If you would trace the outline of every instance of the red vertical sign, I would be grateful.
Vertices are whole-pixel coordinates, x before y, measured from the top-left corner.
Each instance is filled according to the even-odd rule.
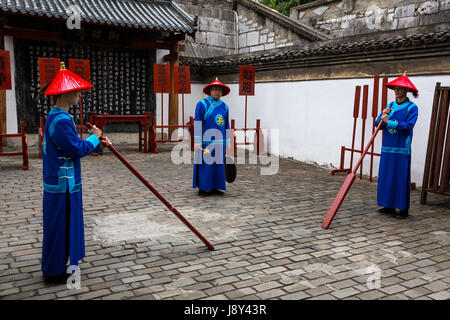
[[[175,66],[175,93],[190,94],[191,92],[190,71],[190,67],[188,66]]]
[[[52,81],[56,74],[60,69],[60,59],[58,58],[45,58],[41,57],[39,58],[38,59],[39,66],[40,82],[40,88],[42,89],[48,84]]]
[[[90,60],[84,59],[69,59],[69,70],[73,72],[79,76],[83,79],[89,82],[90,82]]]
[[[167,64],[154,64],[154,92],[157,93],[169,93],[170,91],[170,66]]]
[[[9,51],[0,50],[0,89],[3,90],[8,90],[12,89],[11,85],[11,81],[10,60],[10,55]]]
[[[239,79],[239,95],[253,96],[255,93],[255,67],[251,66],[240,66]]]

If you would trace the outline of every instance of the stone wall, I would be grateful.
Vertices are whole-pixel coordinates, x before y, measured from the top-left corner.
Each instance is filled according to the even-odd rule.
[[[317,1],[291,8],[290,15],[291,19],[296,19],[301,23],[309,26],[335,37],[341,37],[385,31],[405,29],[418,27],[429,26],[429,31],[437,31],[448,30],[450,11],[450,0],[435,0],[431,1],[421,0],[375,0],[317,0]]]
[[[246,53],[277,48],[281,48],[304,42],[298,35],[291,31],[284,28],[281,28],[271,20],[254,12],[250,11],[245,6],[238,6],[238,26],[239,36],[238,43],[239,53]]]
[[[241,54],[273,49],[300,44],[307,43],[316,39],[323,39],[320,34],[311,28],[302,26],[296,21],[288,18],[254,1],[242,0],[173,0],[191,16],[198,16],[198,29],[194,39],[188,36],[185,42],[185,50],[182,54],[183,56],[203,58],[227,55],[240,53]]]
[[[174,0],[181,8],[191,16],[198,16],[198,30],[195,36],[195,40],[188,36],[185,42],[186,48],[182,55],[193,57],[208,57],[226,55],[236,53],[236,45],[237,41],[236,30],[235,15],[232,4],[233,0]]]

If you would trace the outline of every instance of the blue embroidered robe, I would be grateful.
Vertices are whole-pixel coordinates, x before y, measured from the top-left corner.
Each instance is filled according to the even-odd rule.
[[[43,236],[42,259],[42,270],[44,275],[56,275],[66,272],[66,262],[68,255],[70,259],[70,264],[76,266],[81,259],[85,256],[84,229],[82,207],[82,192],[80,159],[90,153],[99,145],[100,141],[95,135],[91,135],[85,141],[79,138],[72,118],[65,110],[53,106],[46,121],[43,145],[43,182],[44,186],[43,207]],[[70,224],[69,235],[66,235],[66,215],[66,205],[70,206],[67,211],[70,212]],[[66,236],[69,241],[69,252],[66,252]]]
[[[208,156],[204,155],[204,151],[196,149],[194,153],[193,188],[198,188],[204,191],[210,191],[215,189],[222,190],[226,190],[225,175],[225,170],[224,166],[225,160],[226,146],[230,144],[229,131],[229,114],[228,107],[224,102],[219,99],[214,101],[210,96],[198,102],[195,110],[194,139],[195,143],[202,143],[202,149],[208,148],[212,153]],[[218,134],[215,136],[208,134],[208,129],[216,129]],[[216,157],[216,151],[219,159],[211,163],[210,159]]]
[[[382,124],[381,128],[383,131],[383,139],[379,169],[377,192],[377,199],[378,205],[387,208],[396,208],[400,210],[405,210],[409,208],[410,199],[411,169],[411,143],[413,135],[413,129],[418,117],[418,107],[408,99],[399,106],[395,100],[386,106],[391,108],[387,124]],[[381,120],[382,112],[375,121],[376,127]]]

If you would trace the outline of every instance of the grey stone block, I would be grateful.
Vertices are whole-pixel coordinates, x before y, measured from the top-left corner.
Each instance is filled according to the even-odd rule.
[[[437,1],[426,1],[418,7],[417,12],[420,14],[433,14],[438,12],[439,10],[439,2]]]
[[[418,24],[419,19],[415,17],[408,17],[406,18],[402,18],[398,19],[398,23],[397,27],[398,29],[409,28],[417,26]]]
[[[239,31],[242,32],[248,32],[249,30],[248,26],[244,23],[239,23]]]
[[[207,36],[208,44],[219,47],[226,47],[226,39],[225,35],[224,35],[217,33],[212,32],[208,32]]]
[[[255,31],[256,32],[249,32],[247,35],[247,45],[245,46],[254,46],[259,44],[259,32]]]
[[[226,48],[231,49],[235,49],[236,47],[236,38],[233,34],[233,36],[226,36]]]
[[[415,5],[413,2],[413,4],[397,7],[394,12],[395,18],[399,18],[410,17],[414,16],[415,9]]]
[[[235,23],[226,21],[223,21],[222,24],[222,32],[226,35],[234,35],[235,33]]]
[[[308,26],[312,26],[311,19],[309,18],[302,18],[298,20],[300,21],[299,22]]]
[[[267,37],[268,39],[267,35],[260,35],[259,43],[262,44],[263,44],[267,42]]]
[[[319,16],[322,16],[324,12],[325,13],[329,8],[329,6],[321,6],[317,8],[312,11],[315,14]]]
[[[439,10],[442,11],[446,10],[450,10],[450,0],[445,0],[440,3],[440,7]]]
[[[249,47],[244,47],[246,48],[240,48],[239,51],[240,54],[249,53],[250,51]]]

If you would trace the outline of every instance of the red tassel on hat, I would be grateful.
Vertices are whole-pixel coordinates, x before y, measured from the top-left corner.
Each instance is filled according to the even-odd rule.
[[[43,95],[59,95],[63,93],[74,91],[79,91],[89,89],[93,87],[93,85],[69,70],[65,68],[64,62],[61,62],[61,68],[45,91]]]
[[[390,89],[394,89],[394,87],[403,87],[408,89],[408,91],[410,91],[414,93],[418,93],[418,91],[417,89],[409,79],[406,75],[406,70],[403,75],[400,77],[387,83],[386,82],[386,87],[388,87]]]

